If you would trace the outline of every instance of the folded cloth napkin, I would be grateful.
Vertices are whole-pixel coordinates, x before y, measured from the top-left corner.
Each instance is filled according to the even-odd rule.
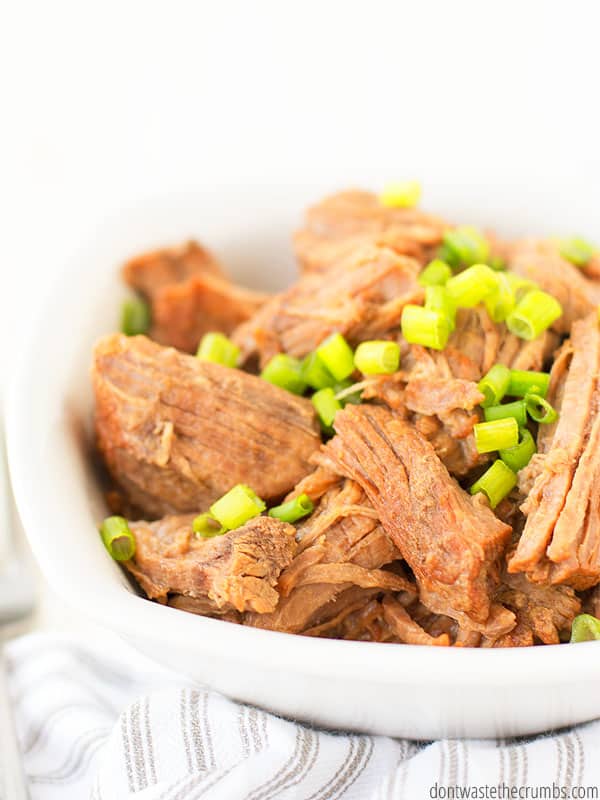
[[[321,731],[230,700],[154,664],[113,637],[92,642],[53,634],[32,634],[12,643],[9,649],[10,679],[17,725],[33,800],[199,800],[293,800],[377,800],[464,797],[599,797],[588,789],[600,786],[600,720],[549,736],[509,741],[451,740],[424,743],[376,736],[339,734]],[[470,794],[447,793],[451,787],[468,787]],[[499,787],[497,794],[485,793],[485,787]],[[572,787],[588,790],[588,794],[573,793]],[[539,793],[540,787],[550,787],[550,793]]]

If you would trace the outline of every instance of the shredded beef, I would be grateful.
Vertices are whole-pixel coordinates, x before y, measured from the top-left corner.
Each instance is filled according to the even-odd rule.
[[[361,341],[379,337],[399,325],[403,307],[408,303],[419,302],[423,296],[423,290],[417,282],[419,266],[416,261],[396,254],[392,250],[368,245],[356,251],[329,272],[325,280],[321,274],[307,274],[288,290],[274,298],[234,332],[233,339],[239,345],[246,360],[258,356],[262,366],[280,351],[301,358],[312,351],[331,333],[340,331],[353,345]]]
[[[161,289],[167,286],[185,282],[190,278],[199,275],[211,275],[215,277],[225,277],[219,262],[209,251],[195,241],[190,241],[181,246],[161,249],[144,253],[129,260],[124,266],[122,272],[125,282],[148,299],[152,300]]]
[[[265,500],[279,499],[310,471],[309,458],[321,442],[313,408],[309,402],[254,376],[216,364],[203,362],[170,348],[164,348],[143,337],[112,335],[101,340],[96,347],[93,371],[93,381],[96,399],[96,430],[98,447],[112,476],[131,504],[139,509],[143,517],[159,517],[168,513],[205,510],[212,502],[237,483],[249,484]]]
[[[198,539],[192,531],[193,515],[167,517],[154,523],[142,522],[131,523],[131,527],[136,543],[135,557],[124,564],[150,598],[165,601],[171,593],[176,595],[171,604],[193,610],[195,600],[199,601],[203,613],[247,612],[268,613],[276,607],[279,597],[275,587],[280,573],[291,561],[296,550],[295,529],[289,524],[267,517],[256,517],[238,529],[210,539]],[[182,601],[180,595],[189,599]]]
[[[511,629],[515,623],[513,614],[491,600],[497,584],[497,561],[511,533],[510,527],[501,522],[478,497],[472,498],[452,479],[430,445],[412,426],[380,406],[348,407],[336,415],[334,426],[337,434],[325,447],[326,457],[340,472],[361,485],[376,511],[382,524],[414,572],[419,588],[421,601],[433,611],[455,618],[465,627],[499,635]]]
[[[600,330],[595,312],[584,320],[574,323],[570,344],[555,365],[561,379],[552,381],[550,400],[557,404],[560,415],[550,437],[544,432],[542,451],[530,465],[527,479],[530,492],[522,507],[527,519],[518,547],[508,564],[511,572],[526,572],[533,581],[545,583],[566,583],[578,589],[588,588],[600,580],[600,447]]]
[[[416,208],[393,208],[382,205],[377,195],[366,191],[349,190],[330,196],[308,210],[305,217],[305,227],[294,235],[294,242],[297,256],[304,270],[322,271],[333,267],[366,242],[388,247],[400,254],[407,255],[425,263],[442,240],[443,234],[449,226],[441,220],[427,214]]]

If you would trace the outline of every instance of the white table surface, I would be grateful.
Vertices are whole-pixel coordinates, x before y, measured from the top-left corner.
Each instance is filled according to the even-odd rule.
[[[102,218],[144,196],[221,181],[280,180],[333,165],[351,181],[354,166],[389,165],[390,177],[418,177],[424,166],[443,175],[448,165],[472,161],[488,176],[522,168],[525,176],[547,175],[549,168],[575,186],[598,172],[597,34],[599,5],[594,0],[566,3],[555,0],[507,0],[485,3],[474,0],[395,0],[370,3],[345,0],[179,2],[105,0],[101,3],[24,1],[4,4],[0,32],[1,143],[0,154],[0,372],[3,391],[19,354],[20,340],[60,265]],[[39,626],[74,627],[82,622],[45,588]]]

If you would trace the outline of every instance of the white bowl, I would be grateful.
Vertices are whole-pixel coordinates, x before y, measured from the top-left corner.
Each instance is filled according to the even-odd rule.
[[[80,611],[114,631],[152,657],[228,695],[288,716],[334,728],[427,739],[445,736],[493,737],[527,734],[600,717],[600,645],[595,643],[502,650],[443,648],[322,640],[252,629],[194,615],[153,603],[135,594],[120,568],[106,555],[95,526],[106,513],[90,464],[90,423],[92,408],[88,371],[92,346],[99,335],[116,329],[119,303],[124,292],[117,269],[125,258],[146,248],[196,236],[214,248],[237,277],[249,285],[282,287],[294,273],[288,237],[306,203],[318,196],[324,187],[313,184],[312,189],[224,189],[154,201],[105,223],[57,282],[24,352],[10,398],[7,430],[10,465],[18,507],[31,545],[49,584]],[[544,219],[561,220],[560,202],[548,192],[541,192],[527,204],[521,199],[517,225],[511,225],[515,189],[487,191],[487,209],[474,214],[477,202],[462,188],[453,199],[450,180],[433,192],[433,205],[463,220],[470,208],[469,221],[495,223],[506,230],[543,229]]]

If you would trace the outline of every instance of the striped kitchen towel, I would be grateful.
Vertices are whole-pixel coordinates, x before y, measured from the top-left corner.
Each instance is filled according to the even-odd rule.
[[[15,713],[32,800],[200,800],[293,800],[392,800],[446,799],[455,797],[550,798],[598,797],[600,781],[600,720],[549,736],[510,741],[448,740],[424,743],[375,736],[339,734],[320,731],[235,702],[157,666],[115,639],[90,643],[75,638],[50,634],[33,634],[12,643],[9,649],[10,677]]]

